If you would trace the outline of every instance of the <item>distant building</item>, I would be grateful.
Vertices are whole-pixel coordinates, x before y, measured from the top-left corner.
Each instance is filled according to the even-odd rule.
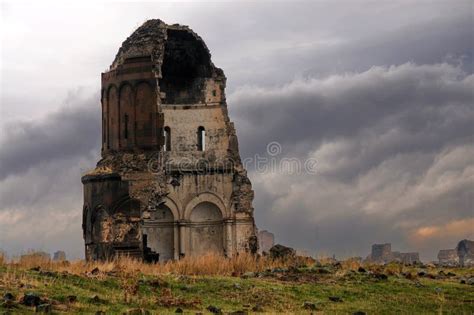
[[[420,262],[419,253],[417,252],[401,253],[403,252],[393,251],[391,249],[391,243],[387,243],[383,244],[373,244],[371,253],[366,260],[370,262],[377,263],[387,263],[397,261],[395,262],[400,262],[406,264],[411,264]]]
[[[474,241],[468,240],[466,239],[459,242],[456,248],[457,253],[459,258],[459,264],[464,267],[469,267],[474,266]]]
[[[408,264],[419,263],[420,261],[419,254],[418,252],[414,252],[404,253],[394,252],[393,256],[393,260],[396,261],[398,261],[404,264]]]
[[[56,251],[53,256],[53,260],[56,261],[65,261],[66,259],[66,253],[63,251]]]
[[[443,249],[445,250],[440,250],[437,257],[438,257],[438,263],[442,266],[457,266],[459,263],[459,257],[456,249]]]
[[[266,230],[261,230],[263,231],[259,231],[258,236],[259,246],[259,250],[261,253],[264,252],[269,252],[270,248],[274,246],[274,234]]]
[[[370,255],[370,259],[373,263],[374,262],[382,263],[390,261],[392,258],[391,244],[390,243],[387,243],[383,244],[373,244],[372,246],[372,250]]]

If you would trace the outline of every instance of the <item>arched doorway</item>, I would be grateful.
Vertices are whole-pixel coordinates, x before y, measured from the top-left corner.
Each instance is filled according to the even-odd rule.
[[[201,202],[193,208],[190,217],[190,252],[191,256],[199,256],[213,253],[214,254],[224,254],[223,223],[223,218],[221,210],[214,204],[210,202]]]
[[[174,259],[174,217],[172,211],[165,204],[161,204],[154,211],[150,211],[150,218],[145,220],[144,221],[143,230],[144,246],[148,247],[152,255],[157,254],[158,261],[165,261]]]

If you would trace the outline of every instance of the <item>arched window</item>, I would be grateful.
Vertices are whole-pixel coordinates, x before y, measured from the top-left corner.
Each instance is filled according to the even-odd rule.
[[[171,132],[169,127],[165,127],[164,130],[164,151],[171,151]]]
[[[205,128],[201,126],[198,128],[197,137],[198,137],[197,142],[198,151],[205,151]]]

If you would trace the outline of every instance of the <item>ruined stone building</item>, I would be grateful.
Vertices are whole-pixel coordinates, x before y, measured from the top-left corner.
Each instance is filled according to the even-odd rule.
[[[440,250],[438,254],[438,263],[443,266],[456,266],[469,267],[474,266],[474,241],[465,239],[460,241],[459,241],[455,249],[448,249]]]
[[[53,261],[66,261],[66,253],[64,251],[58,250],[60,251],[56,251],[53,255]]]
[[[390,243],[386,243],[384,244],[373,244],[372,247],[371,253],[367,259],[372,261],[375,262],[386,262],[390,260],[392,251],[391,250],[391,245]]]
[[[470,267],[474,266],[474,241],[465,239],[458,243],[456,250],[459,258],[459,262],[460,266],[466,267]]]
[[[197,256],[212,253],[229,256],[245,251],[255,252],[258,247],[252,207],[253,193],[250,182],[241,162],[235,128],[228,116],[225,94],[226,78],[222,70],[213,65],[210,53],[203,40],[187,26],[168,25],[160,20],[148,20],[124,41],[108,71],[102,74],[102,158],[95,169],[82,177],[84,188],[83,231],[87,260],[112,258],[118,255],[126,255],[151,261],[163,261],[188,256]]]
[[[419,253],[417,252],[411,252],[405,253],[396,251],[392,251],[391,247],[391,243],[386,243],[384,244],[373,244],[371,253],[366,259],[367,261],[375,263],[379,263],[400,262],[406,264],[411,264],[420,262]]]
[[[270,248],[275,245],[274,244],[274,234],[266,230],[263,230],[258,232],[259,252],[262,253],[264,252],[269,253]]]
[[[411,264],[418,263],[420,262],[419,253],[417,252],[406,252],[406,253],[395,251],[396,252],[392,252],[392,256],[391,260],[401,262],[405,264]]]
[[[440,250],[437,257],[438,257],[438,263],[443,266],[457,266],[459,263],[459,258],[456,249],[443,249],[445,250]]]

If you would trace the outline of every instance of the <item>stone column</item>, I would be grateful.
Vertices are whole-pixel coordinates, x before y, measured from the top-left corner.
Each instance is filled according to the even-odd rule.
[[[182,254],[185,254],[186,256],[186,247],[185,243],[186,237],[186,227],[187,225],[185,221],[179,221],[179,250],[178,257],[182,256]]]
[[[180,245],[179,224],[177,221],[175,221],[174,226],[174,258],[175,260],[179,259]]]
[[[224,221],[225,235],[225,247],[226,253],[228,257],[232,257],[233,255],[233,248],[232,239],[233,241],[232,232],[232,226],[233,220],[229,219],[228,219]]]

